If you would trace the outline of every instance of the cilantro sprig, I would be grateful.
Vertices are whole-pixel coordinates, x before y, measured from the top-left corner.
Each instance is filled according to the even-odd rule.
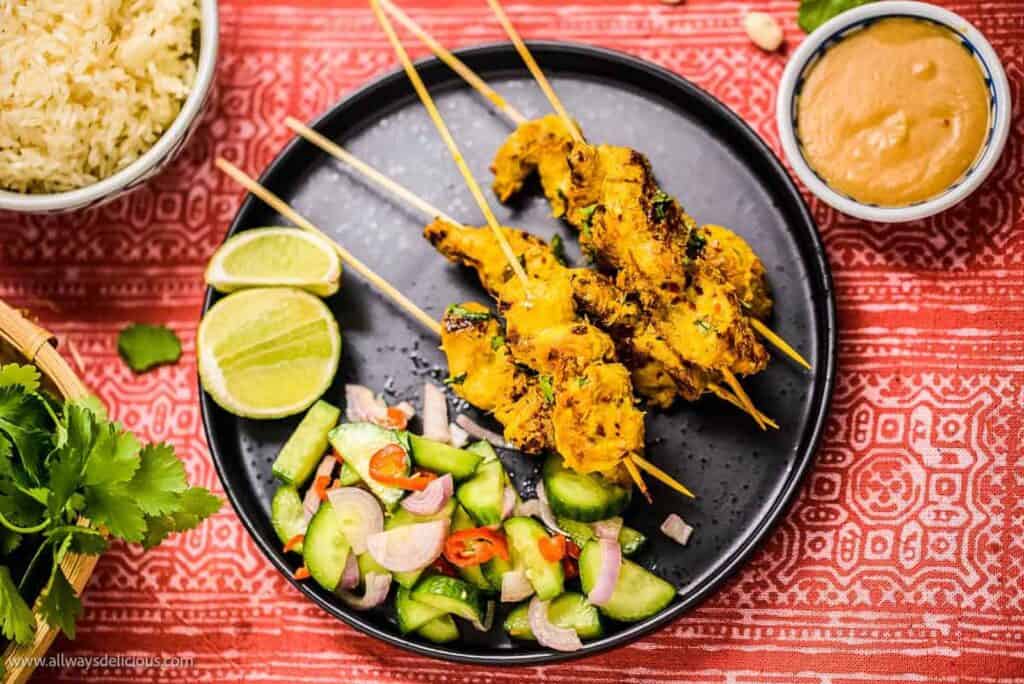
[[[129,432],[109,418],[95,399],[59,402],[40,391],[39,374],[33,366],[0,365],[0,555],[0,630],[5,638],[25,645],[33,640],[36,622],[30,604],[38,597],[37,609],[45,621],[74,639],[76,621],[83,609],[74,589],[59,565],[67,553],[101,554],[114,539],[140,543],[147,549],[158,544],[172,533],[191,529],[218,510],[222,501],[203,488],[190,486],[182,463],[168,444],[143,445]],[[11,552],[24,543],[35,550],[26,567],[12,571]],[[26,595],[28,586],[43,586],[37,597]]]

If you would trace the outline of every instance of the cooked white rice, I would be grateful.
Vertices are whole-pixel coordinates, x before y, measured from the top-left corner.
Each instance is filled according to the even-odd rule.
[[[193,35],[200,22],[197,0],[0,0],[0,188],[22,192],[55,192],[82,187],[109,176],[131,163],[150,148],[175,118],[195,79],[196,61],[193,52]]]

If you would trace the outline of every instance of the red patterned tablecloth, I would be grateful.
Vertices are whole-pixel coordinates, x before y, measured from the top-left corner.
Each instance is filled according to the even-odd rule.
[[[483,670],[418,657],[360,635],[301,597],[264,560],[228,506],[202,528],[144,555],[136,548],[119,546],[103,557],[88,588],[77,641],[58,640],[53,652],[66,656],[65,666],[40,670],[39,681],[523,681],[621,681],[857,683],[870,682],[1024,682],[1024,132],[1024,2],[949,2],[986,34],[1005,63],[1014,97],[1014,120],[1007,151],[992,177],[968,202],[931,220],[902,226],[866,225],[812,201],[834,271],[840,319],[840,372],[824,445],[792,511],[749,564],[698,610],[631,646],[575,663],[541,668]],[[124,201],[76,215],[28,218],[0,214],[0,297],[27,308],[79,351],[86,382],[111,406],[113,415],[148,438],[174,441],[194,480],[220,491],[201,431],[192,351],[203,288],[202,267],[219,242],[240,201],[240,191],[210,166],[215,154],[237,159],[251,174],[262,170],[289,136],[281,123],[287,114],[309,119],[355,87],[396,64],[367,7],[355,0],[223,0],[218,91],[202,127],[175,166]],[[739,25],[744,11],[755,6],[782,21],[790,50],[800,39],[794,1],[691,1],[674,7],[648,1],[509,4],[510,12],[526,37],[568,39],[613,47],[655,61],[697,82],[737,111],[778,149],[773,99],[786,54],[764,54],[750,44]],[[117,359],[115,337],[126,321],[168,322],[183,338],[187,352],[178,365],[136,377]],[[416,17],[452,47],[503,38],[482,0],[407,3]],[[71,658],[108,654],[191,659],[178,668],[76,667]]]

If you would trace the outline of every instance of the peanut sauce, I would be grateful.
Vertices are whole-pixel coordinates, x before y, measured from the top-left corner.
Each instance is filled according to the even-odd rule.
[[[826,52],[811,69],[798,100],[797,127],[807,162],[832,188],[859,201],[886,206],[900,206],[928,199],[943,192],[960,178],[978,156],[986,137],[990,118],[988,93],[980,65],[952,31],[930,22],[908,18],[890,18],[879,21],[847,37]]]

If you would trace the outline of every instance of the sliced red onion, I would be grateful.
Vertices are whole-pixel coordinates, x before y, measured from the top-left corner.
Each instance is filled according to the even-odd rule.
[[[433,515],[439,512],[447,503],[454,493],[454,482],[451,474],[447,474],[430,482],[424,490],[413,493],[402,500],[401,504],[403,508],[417,515]]]
[[[559,533],[569,538],[573,538],[558,526],[556,518],[549,504],[546,494],[543,481],[538,481],[536,488],[538,499],[540,503],[540,517],[544,524],[551,530]]]
[[[679,515],[673,513],[666,517],[659,529],[667,536],[681,545],[685,546],[693,532],[694,528],[686,523]]]
[[[382,604],[387,598],[392,579],[390,574],[370,572],[365,576],[365,592],[362,597],[357,596],[346,590],[340,588],[336,593],[346,604],[357,610],[367,610]]]
[[[538,642],[543,646],[560,651],[575,651],[582,648],[582,643],[577,633],[573,629],[560,627],[551,623],[548,617],[549,602],[541,601],[538,597],[534,597],[529,605],[528,616],[530,627]]]
[[[317,478],[324,477],[331,478],[337,461],[332,453],[328,453],[322,460],[318,466],[314,476],[313,483],[306,492],[303,500],[304,516],[307,523],[310,521],[320,507],[322,501],[320,498],[315,485]]]
[[[357,558],[357,554],[354,550],[350,550],[347,558],[345,567],[338,588],[346,590],[352,589],[359,585],[360,578],[360,571]]]
[[[620,532],[623,526],[623,519],[620,517],[614,517],[609,519],[595,522],[592,527],[597,537],[614,540],[617,542]]]
[[[448,426],[452,447],[460,448],[464,447],[469,441],[469,434],[455,423],[450,423]]]
[[[492,600],[488,600],[486,606],[483,621],[473,620],[471,623],[476,630],[482,632],[488,632],[493,625],[494,615],[495,617],[496,603]]]
[[[328,491],[327,495],[337,516],[342,523],[345,536],[354,554],[361,554],[367,551],[367,537],[383,530],[383,511],[376,498],[366,490],[356,487],[342,487]]]
[[[533,498],[521,502],[517,504],[514,510],[515,515],[521,517],[540,517],[541,511],[541,503],[538,498]]]
[[[477,439],[485,440],[494,446],[502,448],[507,448],[507,444],[502,436],[477,424],[464,414],[459,414],[456,419],[456,424],[464,430],[471,436]]]
[[[622,557],[621,548],[617,540],[602,538],[599,541],[601,556],[601,563],[597,580],[588,595],[588,600],[592,605],[603,606],[611,599],[620,574]]]
[[[530,596],[534,593],[534,589],[527,577],[523,569],[506,571],[502,576],[502,581],[500,599],[503,602],[516,602],[524,599]]]
[[[449,427],[448,420],[447,402],[444,392],[436,386],[430,383],[424,383],[423,420],[423,437],[444,443],[451,443],[452,437]]]
[[[351,422],[368,422],[379,423],[387,421],[387,406],[385,402],[374,394],[372,390],[362,385],[348,384],[345,388],[346,410],[346,419]]]
[[[502,520],[506,519],[512,515],[516,508],[517,500],[515,489],[511,485],[506,485],[503,496]]]
[[[370,554],[381,566],[392,572],[411,572],[421,570],[429,565],[441,555],[448,529],[448,519],[398,527],[371,535],[367,539],[367,547]]]

